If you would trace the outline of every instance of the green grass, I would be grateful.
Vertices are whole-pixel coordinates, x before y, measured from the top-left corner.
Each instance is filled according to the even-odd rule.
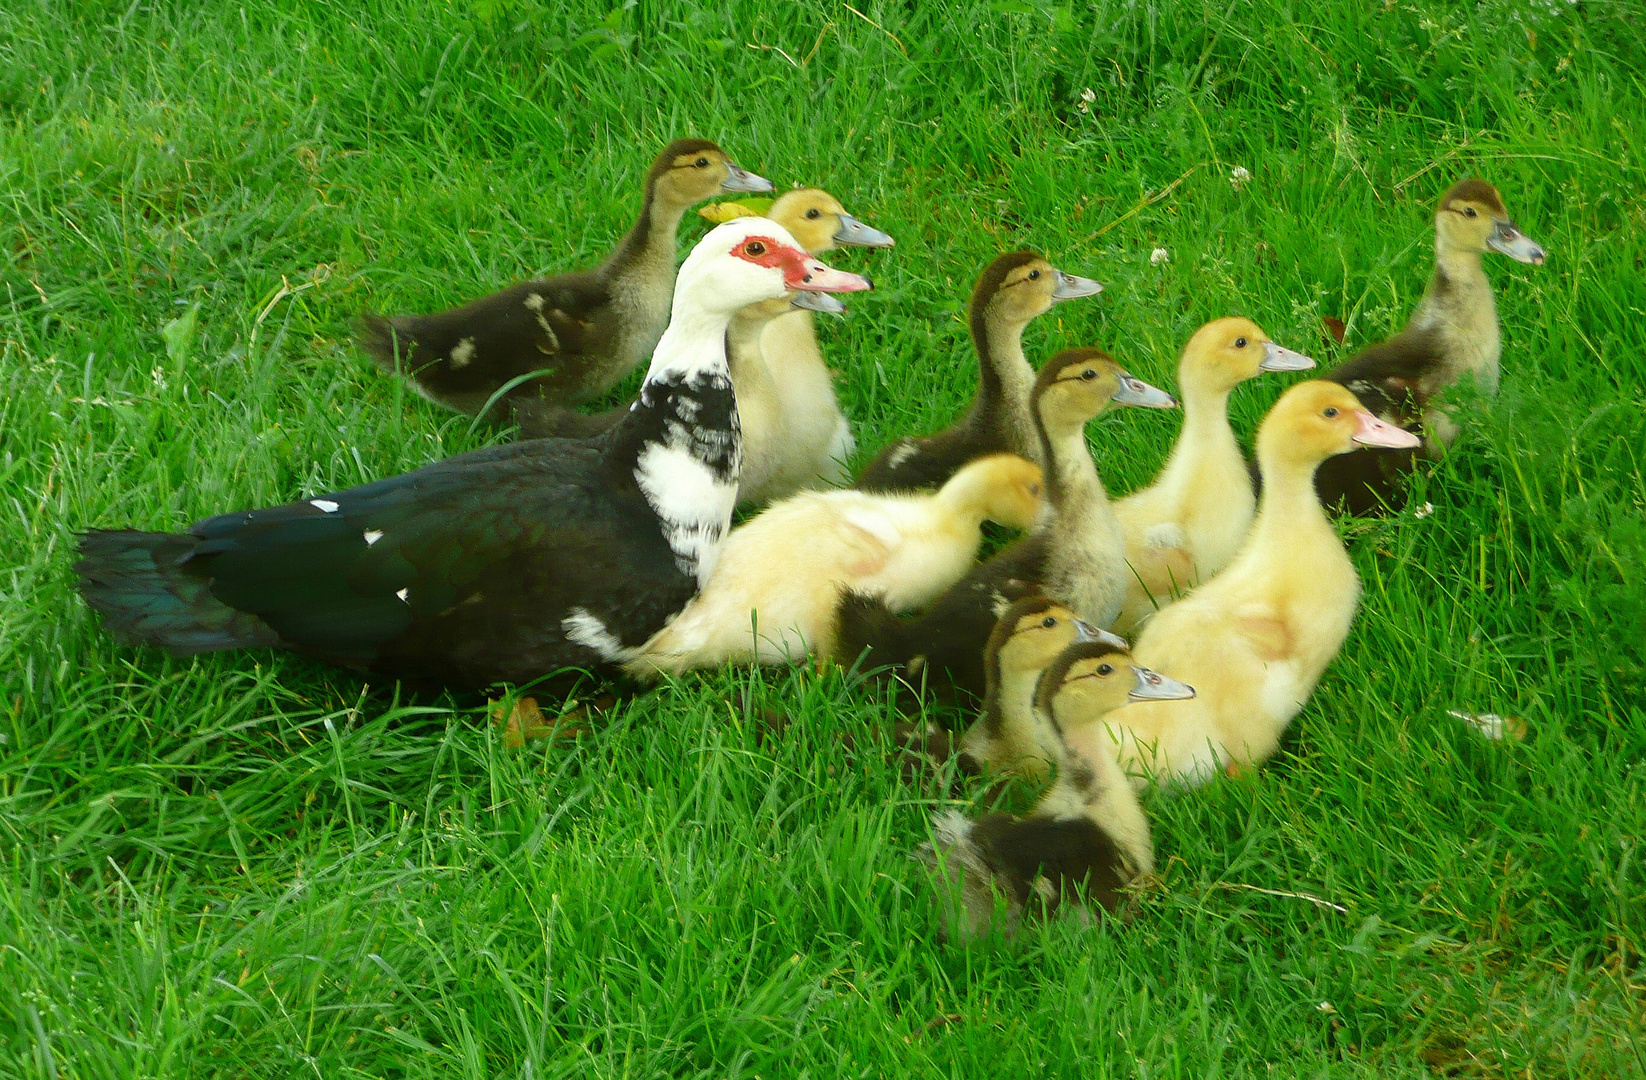
[[[0,857],[0,1076],[283,1076],[1617,1076],[1646,1074],[1646,705],[1646,332],[1646,58],[1638,6],[1600,0],[1389,1],[913,4],[732,1],[705,11],[649,0],[616,10],[531,0],[247,0],[242,4],[14,0],[0,16]],[[708,674],[639,698],[579,739],[506,750],[483,709],[441,698],[412,701],[291,657],[239,653],[183,663],[113,645],[72,591],[72,532],[91,525],[159,527],[391,475],[490,438],[369,371],[346,341],[354,312],[434,309],[531,274],[590,262],[627,226],[637,178],[657,145],[684,134],[709,135],[762,175],[821,185],[899,241],[893,252],[836,254],[880,286],[823,333],[864,451],[952,418],[975,386],[959,312],[975,272],[998,250],[1028,244],[1110,288],[1030,329],[1030,353],[1099,342],[1145,379],[1172,386],[1176,350],[1201,321],[1237,311],[1329,364],[1321,317],[1345,319],[1351,348],[1396,328],[1423,288],[1432,199],[1459,175],[1485,174],[1552,257],[1541,270],[1493,260],[1505,338],[1503,394],[1470,410],[1464,438],[1417,495],[1435,511],[1352,529],[1366,602],[1351,638],[1277,759],[1257,774],[1149,803],[1164,876],[1130,921],[1090,930],[1055,924],[1012,945],[958,950],[937,943],[932,897],[906,853],[924,837],[933,804],[838,736],[883,728],[895,707],[883,691],[792,672]],[[1097,426],[1092,441],[1113,490],[1151,475],[1176,430],[1169,416],[1132,413]],[[1530,725],[1524,744],[1486,743],[1446,709],[1510,712]],[[1247,432],[1281,385],[1271,378],[1236,393],[1236,426]],[[781,743],[762,743],[756,719],[769,706],[795,717]]]

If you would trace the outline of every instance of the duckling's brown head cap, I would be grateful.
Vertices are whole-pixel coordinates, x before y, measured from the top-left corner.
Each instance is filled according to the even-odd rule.
[[[984,268],[975,286],[970,307],[975,317],[1000,289],[1007,276],[1014,270],[1033,262],[1045,259],[1038,253],[1027,249],[1000,255]]]
[[[1479,178],[1468,178],[1453,185],[1440,199],[1439,206],[1444,209],[1455,201],[1473,201],[1489,208],[1496,214],[1507,219],[1508,213],[1497,190],[1491,183]]]

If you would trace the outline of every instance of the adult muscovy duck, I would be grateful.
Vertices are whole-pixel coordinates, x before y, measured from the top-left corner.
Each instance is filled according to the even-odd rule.
[[[681,138],[664,147],[645,175],[643,207],[635,225],[596,269],[523,282],[453,309],[428,315],[385,318],[369,312],[361,316],[359,344],[387,373],[406,375],[415,391],[437,403],[471,415],[480,413],[494,397],[572,403],[600,395],[628,374],[657,344],[669,319],[678,226],[688,207],[721,192],[770,192],[771,182],[738,167],[713,141]]]
[[[529,440],[467,453],[390,479],[281,506],[205,519],[181,534],[97,530],[82,535],[77,569],[82,593],[116,635],[183,655],[243,647],[281,647],[354,669],[459,689],[526,681],[569,667],[597,668],[627,658],[695,595],[714,567],[737,497],[741,444],[723,337],[738,308],[792,291],[852,291],[869,288],[866,278],[830,269],[802,251],[784,229],[764,218],[743,218],[711,230],[681,266],[670,319],[640,394],[624,421],[594,440]]]

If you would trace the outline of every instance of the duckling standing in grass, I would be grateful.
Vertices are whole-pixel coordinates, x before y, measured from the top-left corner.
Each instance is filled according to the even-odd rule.
[[[1040,728],[1050,734],[1057,772],[1052,786],[1025,817],[995,812],[974,821],[949,811],[933,821],[934,840],[916,853],[936,877],[947,936],[967,940],[999,932],[1012,935],[1026,916],[1051,916],[1067,904],[1087,904],[1115,911],[1126,886],[1153,871],[1154,856],[1148,820],[1117,758],[1104,720],[1129,703],[1170,701],[1194,697],[1195,689],[1137,665],[1130,655],[1103,640],[1070,644],[1041,675],[1033,699]]]
[[[1465,376],[1471,376],[1483,392],[1495,395],[1500,379],[1501,331],[1493,293],[1481,261],[1488,249],[1533,266],[1545,263],[1546,251],[1523,234],[1512,221],[1496,188],[1482,179],[1466,179],[1443,194],[1435,218],[1436,267],[1424,295],[1403,331],[1367,349],[1322,376],[1349,388],[1372,413],[1391,424],[1412,430],[1427,429],[1422,453],[1433,458],[1452,442],[1458,426],[1433,399]],[[1396,454],[1356,452],[1323,463],[1315,479],[1323,501],[1354,514],[1374,514],[1403,503],[1403,477],[1415,467],[1417,451]]]
[[[939,690],[951,685],[975,696],[985,692],[982,650],[1011,594],[1036,586],[1097,627],[1111,623],[1120,609],[1128,579],[1124,538],[1085,440],[1085,424],[1112,404],[1162,409],[1175,406],[1174,398],[1130,375],[1100,349],[1082,348],[1057,353],[1040,373],[1031,394],[1034,422],[1045,462],[1048,509],[1032,533],[994,555],[946,593],[922,617],[907,621],[868,597],[848,594],[841,599],[839,662],[900,668],[903,679]]]
[[[980,716],[960,739],[962,771],[1013,774],[1032,780],[1045,780],[1059,759],[1056,735],[1038,722],[1033,706],[1035,687],[1043,671],[1070,645],[1076,642],[1103,642],[1116,651],[1128,649],[1124,640],[1082,621],[1066,606],[1043,594],[1035,594],[1013,602],[1004,612],[984,648],[983,659],[987,680]]]
[[[1044,465],[1031,413],[1030,394],[1036,377],[1022,350],[1022,336],[1027,324],[1059,302],[1094,295],[1103,288],[1098,282],[1062,273],[1033,251],[1020,251],[997,257],[981,274],[969,305],[969,325],[980,368],[979,390],[968,414],[950,428],[930,436],[901,438],[883,450],[862,472],[856,486],[865,490],[892,491],[917,489],[941,484],[967,461],[986,454],[1009,451]]]
[[[737,400],[745,450],[739,500],[742,505],[765,504],[805,488],[845,485],[850,479],[842,464],[855,448],[850,427],[839,406],[832,380],[817,341],[812,312],[842,313],[846,307],[826,294],[796,292],[791,297],[747,306],[736,315],[727,331],[727,352]],[[828,192],[807,187],[787,192],[776,199],[764,215],[784,226],[811,255],[845,246],[892,247],[892,237],[856,219]],[[627,411],[627,405],[587,415],[537,397],[515,402],[513,414],[525,437],[588,436],[614,425]],[[712,208],[738,216],[739,207],[732,202]]]
[[[1184,410],[1183,428],[1171,455],[1152,485],[1115,503],[1115,512],[1124,532],[1130,576],[1122,609],[1113,627],[1122,634],[1133,633],[1162,603],[1222,569],[1235,555],[1255,516],[1256,500],[1247,463],[1228,421],[1228,397],[1236,386],[1263,373],[1301,371],[1314,367],[1314,360],[1275,344],[1255,323],[1243,318],[1225,318],[1208,323],[1193,335],[1184,350],[1178,371]]]
[[[1129,710],[1115,721],[1122,760],[1142,784],[1147,777],[1198,784],[1227,767],[1260,763],[1273,753],[1284,730],[1303,705],[1347,635],[1359,601],[1360,581],[1314,489],[1313,474],[1323,460],[1364,447],[1401,448],[1418,446],[1419,437],[1372,416],[1345,387],[1323,380],[1300,382],[1281,397],[1261,424],[1256,443],[1264,486],[1256,520],[1237,556],[1221,573],[1152,616],[1133,645],[1138,662],[1192,682],[1199,692],[1193,702],[1155,703]]]
[[[385,372],[405,375],[418,393],[439,404],[474,416],[496,395],[570,403],[594,397],[610,388],[652,352],[668,323],[675,276],[676,233],[688,207],[721,192],[770,192],[772,183],[736,166],[714,142],[700,139],[680,139],[666,146],[646,173],[642,211],[635,224],[599,268],[525,282],[457,308],[427,316],[361,316],[359,344]]]
[[[1041,505],[1041,471],[1036,465],[1012,455],[994,455],[968,464],[936,493],[877,495],[851,490],[799,494],[772,506],[731,533],[714,574],[701,594],[625,665],[630,674],[644,678],[735,661],[778,665],[815,653],[827,657],[833,653],[839,593],[847,589],[877,598],[895,612],[923,606],[961,576],[976,556],[983,519],[1021,529],[1033,523]]]

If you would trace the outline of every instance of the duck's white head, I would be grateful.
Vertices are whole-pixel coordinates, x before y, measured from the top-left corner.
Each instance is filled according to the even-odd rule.
[[[831,292],[864,291],[873,287],[866,277],[832,269],[804,251],[792,235],[778,223],[762,217],[744,217],[719,225],[698,242],[680,268],[675,291],[673,318],[713,315],[727,317],[745,305],[780,298],[790,291]]]

